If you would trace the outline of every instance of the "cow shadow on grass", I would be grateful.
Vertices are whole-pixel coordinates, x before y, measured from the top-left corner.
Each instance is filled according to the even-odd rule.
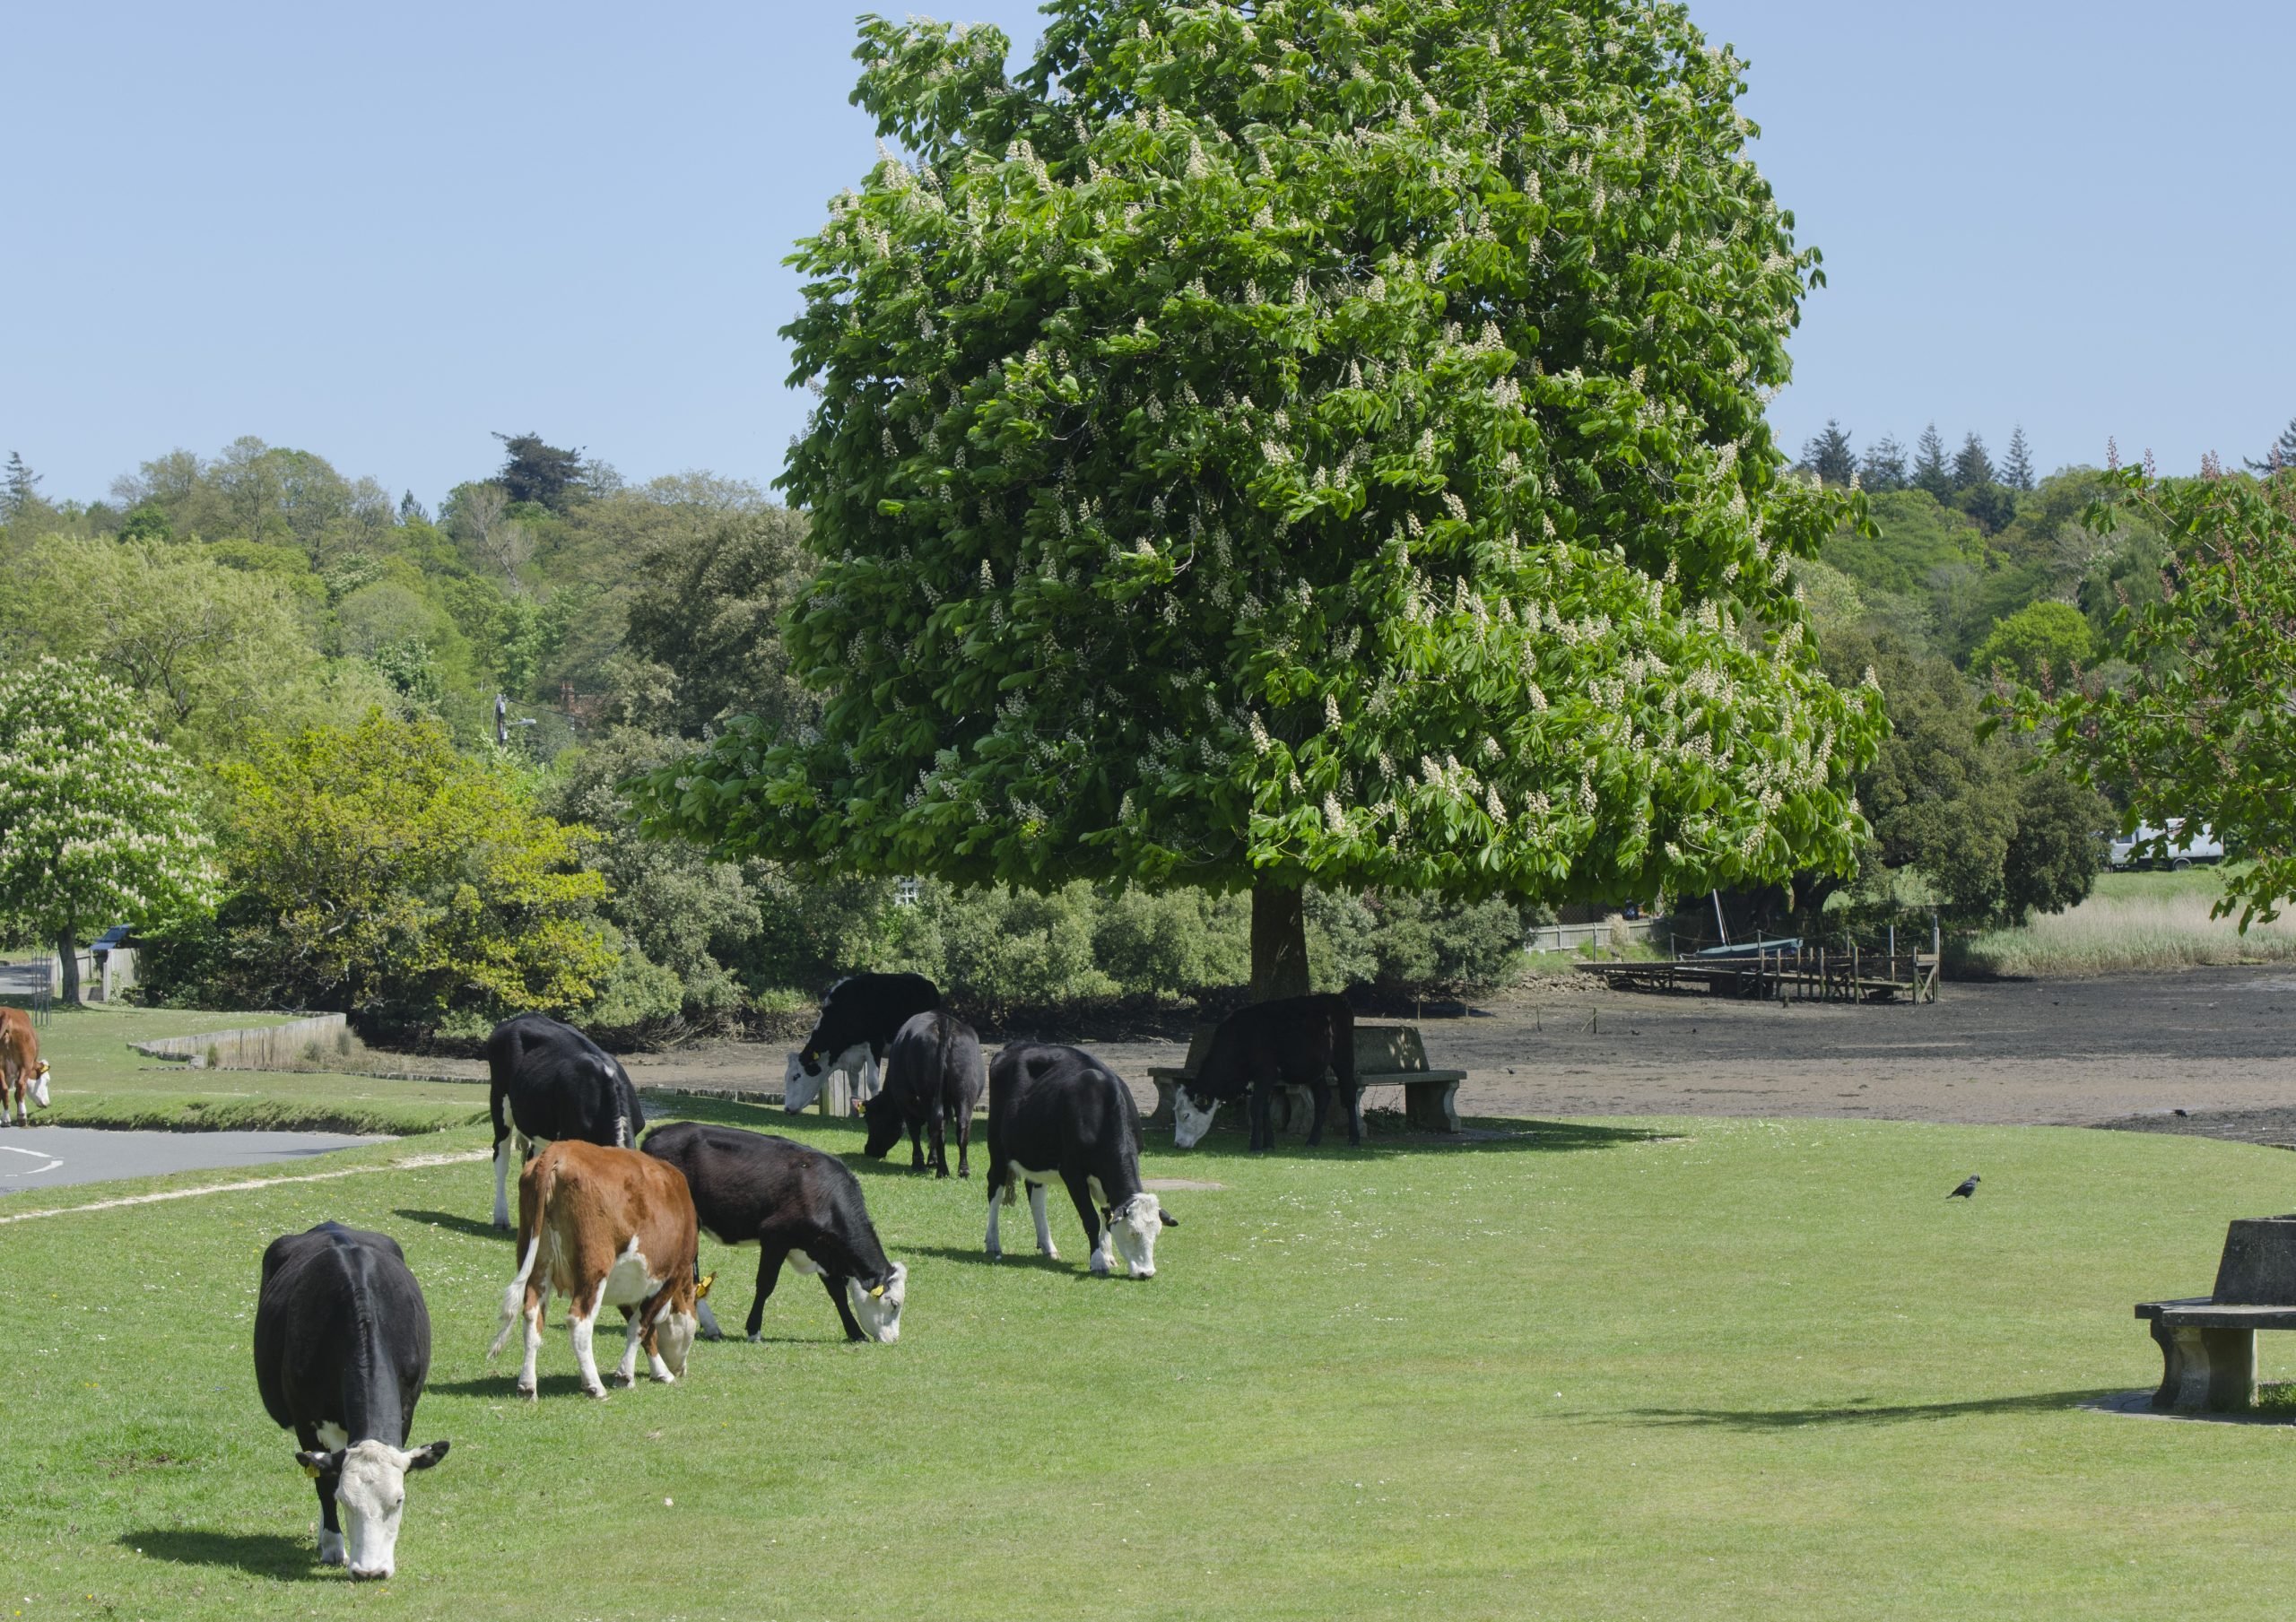
[[[1001,1258],[992,1258],[978,1245],[967,1246],[919,1245],[900,1246],[902,1255],[913,1254],[1008,1271],[1031,1267],[1065,1272],[1083,1267],[1082,1259],[1049,1259],[1035,1250],[1031,1239],[1026,1251],[1007,1250]],[[1077,1242],[1082,1245],[1081,1233]]]
[[[490,1221],[438,1210],[403,1208],[394,1210],[394,1215],[407,1220],[420,1222],[468,1236],[508,1242],[513,1237],[512,1230],[496,1229]]]
[[[2074,1390],[1929,1403],[1888,1404],[1860,1398],[1832,1405],[1740,1409],[1649,1408],[1627,1409],[1622,1417],[1631,1421],[1667,1427],[1717,1428],[1752,1432],[1773,1432],[1811,1427],[1870,1427],[1970,1417],[2047,1413],[2094,1407],[2126,1394],[2121,1388]]]
[[[1352,1159],[1374,1159],[1421,1154],[1558,1153],[1610,1149],[1675,1140],[1682,1134],[1663,1130],[1532,1119],[1469,1118],[1459,1133],[1424,1132],[1373,1121],[1357,1148],[1348,1146],[1344,1115],[1327,1123],[1322,1143],[1309,1149],[1301,1134],[1279,1134],[1274,1149],[1256,1153],[1248,1149],[1248,1132],[1240,1121],[1231,1125],[1224,1117],[1194,1149],[1179,1149],[1173,1144],[1169,1124],[1150,1129],[1143,1123],[1143,1151],[1181,1160],[1285,1158],[1319,1158],[1332,1155]]]
[[[508,1372],[456,1380],[428,1382],[424,1393],[526,1401],[514,1390],[515,1374]],[[585,1395],[578,1374],[570,1372],[537,1374],[537,1387],[541,1398]],[[611,1364],[619,1359],[620,1338],[601,1333],[597,1344],[602,1374],[610,1394],[622,1389],[612,1372]],[[651,1383],[641,1376],[641,1386]],[[606,1355],[611,1347],[613,1357]]]
[[[126,1531],[116,1540],[119,1546],[146,1557],[184,1565],[226,1567],[281,1580],[344,1581],[342,1575],[319,1565],[314,1537],[307,1536],[157,1528]]]

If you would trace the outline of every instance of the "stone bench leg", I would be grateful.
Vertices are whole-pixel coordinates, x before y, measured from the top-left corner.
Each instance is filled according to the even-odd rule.
[[[1178,1080],[1158,1078],[1152,1081],[1156,1089],[1157,1102],[1153,1112],[1143,1122],[1145,1128],[1170,1132],[1174,1129],[1176,1117],[1175,1097],[1180,1085]]]
[[[1459,1083],[1454,1080],[1438,1082],[1405,1082],[1406,1121],[1415,1130],[1455,1134],[1462,1131],[1456,1107],[1456,1096]]]
[[[2155,1319],[2150,1328],[2165,1360],[2163,1380],[2152,1402],[2154,1409],[2181,1412],[2239,1412],[2253,1408],[2255,1398],[2254,1330],[2165,1324]]]

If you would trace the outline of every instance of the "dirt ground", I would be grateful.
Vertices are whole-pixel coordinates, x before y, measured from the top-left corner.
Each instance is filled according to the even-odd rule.
[[[1563,982],[1457,1017],[1418,1019],[1431,1065],[1468,1071],[1458,1099],[1461,1114],[1501,1116],[1614,1115],[1822,1115],[1970,1123],[2083,1124],[2196,1133],[2296,1147],[2296,973],[2283,967],[2216,969],[2083,981],[1948,984],[1936,1005],[1761,1004],[1687,993],[1631,993]],[[640,1087],[779,1091],[781,1049],[728,1042],[626,1058]],[[1152,1103],[1147,1067],[1180,1062],[1185,1045],[1174,1040],[1089,1043]],[[1399,1106],[1400,1099],[1372,1091],[1367,1107]]]

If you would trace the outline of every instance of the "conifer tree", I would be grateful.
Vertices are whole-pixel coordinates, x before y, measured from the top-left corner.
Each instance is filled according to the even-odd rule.
[[[39,500],[37,489],[42,479],[30,468],[19,453],[12,450],[5,466],[4,475],[0,477],[0,519],[13,520],[33,503]]]
[[[1957,493],[1977,489],[1997,482],[1991,460],[1980,436],[1973,430],[1966,435],[1963,445],[1954,457],[1952,473],[1952,487]]]
[[[1671,6],[1518,0],[1050,0],[1045,39],[1015,79],[997,30],[864,19],[858,101],[915,161],[888,153],[796,256],[809,282],[791,337],[796,373],[821,398],[784,475],[819,568],[785,622],[791,661],[824,705],[794,736],[742,721],[644,785],[650,823],[738,852],[863,872],[1048,889],[1079,878],[1253,889],[1255,994],[1305,990],[1304,884],[1553,899],[1685,893],[1853,866],[1864,829],[1850,788],[1883,724],[1878,690],[1831,686],[1805,633],[1790,567],[1853,513],[1853,499],[1787,480],[1762,410],[1814,267],[1746,152],[1741,66]]]
[[[2029,447],[2021,425],[2013,428],[2007,453],[1999,472],[1999,481],[2011,490],[2028,493],[2035,489],[2036,479]]]
[[[1914,487],[1926,491],[1942,503],[1949,500],[1954,490],[1952,469],[1945,455],[1941,437],[1933,421],[1918,438],[1911,482]]]
[[[1847,487],[1857,472],[1857,464],[1849,433],[1834,419],[1829,419],[1824,429],[1805,442],[1801,465],[1817,474],[1824,483]]]
[[[1892,435],[1885,435],[1869,446],[1861,463],[1860,474],[1862,486],[1868,491],[1881,492],[1906,489],[1910,481],[1907,455],[1903,447]]]
[[[2244,460],[2244,464],[2248,471],[2267,475],[2274,474],[2296,466],[2296,418],[2292,418],[2290,423],[2261,460]]]

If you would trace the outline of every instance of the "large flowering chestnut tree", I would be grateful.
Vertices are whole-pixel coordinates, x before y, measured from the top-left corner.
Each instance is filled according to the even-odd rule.
[[[819,727],[791,737],[741,723],[649,785],[654,824],[740,851],[867,872],[1048,888],[1078,877],[1253,889],[1257,993],[1304,989],[1300,890],[1306,882],[1546,898],[1655,897],[1851,865],[1863,828],[1849,785],[1883,725],[1878,692],[1831,687],[1803,630],[1791,570],[1845,515],[1842,501],[1787,477],[1762,413],[1815,266],[1746,153],[1740,63],[1707,45],[1682,7],[1585,0],[1052,0],[1036,56],[1015,80],[996,30],[864,19],[857,100],[897,144],[796,256],[811,278],[792,338],[796,374],[820,398],[781,483],[809,511],[819,571],[786,624],[793,661],[826,701]]]

